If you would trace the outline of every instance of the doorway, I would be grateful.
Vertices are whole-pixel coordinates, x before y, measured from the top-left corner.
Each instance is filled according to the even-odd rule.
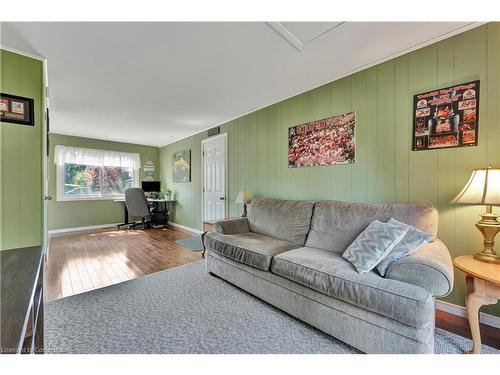
[[[212,137],[202,141],[202,187],[203,191],[202,198],[202,222],[211,221],[226,218],[227,210],[226,198],[227,184],[227,132],[218,136]]]

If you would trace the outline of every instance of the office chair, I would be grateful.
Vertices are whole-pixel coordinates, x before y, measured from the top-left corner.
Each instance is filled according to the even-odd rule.
[[[146,229],[151,227],[150,223],[151,215],[150,207],[144,192],[141,188],[128,188],[125,192],[125,202],[130,216],[141,217],[141,223],[137,223],[135,222],[130,225],[129,229],[135,228],[142,224],[142,229]]]

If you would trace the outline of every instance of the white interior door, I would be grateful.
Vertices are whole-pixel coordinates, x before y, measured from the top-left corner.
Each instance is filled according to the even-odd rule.
[[[203,220],[211,220],[224,219],[226,215],[226,134],[204,140],[202,144],[203,172]]]

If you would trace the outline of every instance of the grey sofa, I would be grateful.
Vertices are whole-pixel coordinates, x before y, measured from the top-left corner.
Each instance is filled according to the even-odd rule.
[[[212,273],[303,321],[367,353],[433,353],[434,344],[435,298],[449,294],[453,286],[453,266],[448,250],[436,236],[437,231],[438,213],[432,206],[415,204],[367,204],[332,201],[312,202],[257,198],[249,205],[247,217],[221,221],[214,224],[214,231],[204,237],[207,270]],[[342,255],[346,248],[369,223],[376,219],[386,221],[391,217],[433,234],[432,242],[422,246],[414,253],[393,263],[383,278],[375,270],[361,276]]]

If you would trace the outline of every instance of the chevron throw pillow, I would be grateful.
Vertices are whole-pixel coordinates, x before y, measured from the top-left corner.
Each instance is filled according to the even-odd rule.
[[[379,264],[392,250],[408,232],[409,228],[389,222],[384,223],[376,219],[366,227],[346,250],[342,256],[351,263],[360,274],[369,272]]]
[[[408,228],[408,232],[405,235],[386,257],[385,256],[376,267],[381,276],[385,276],[387,270],[392,263],[401,258],[409,255],[415,251],[421,246],[429,242],[432,238],[432,234],[420,230],[410,225],[400,222],[393,218],[392,218],[387,222],[397,225]]]

